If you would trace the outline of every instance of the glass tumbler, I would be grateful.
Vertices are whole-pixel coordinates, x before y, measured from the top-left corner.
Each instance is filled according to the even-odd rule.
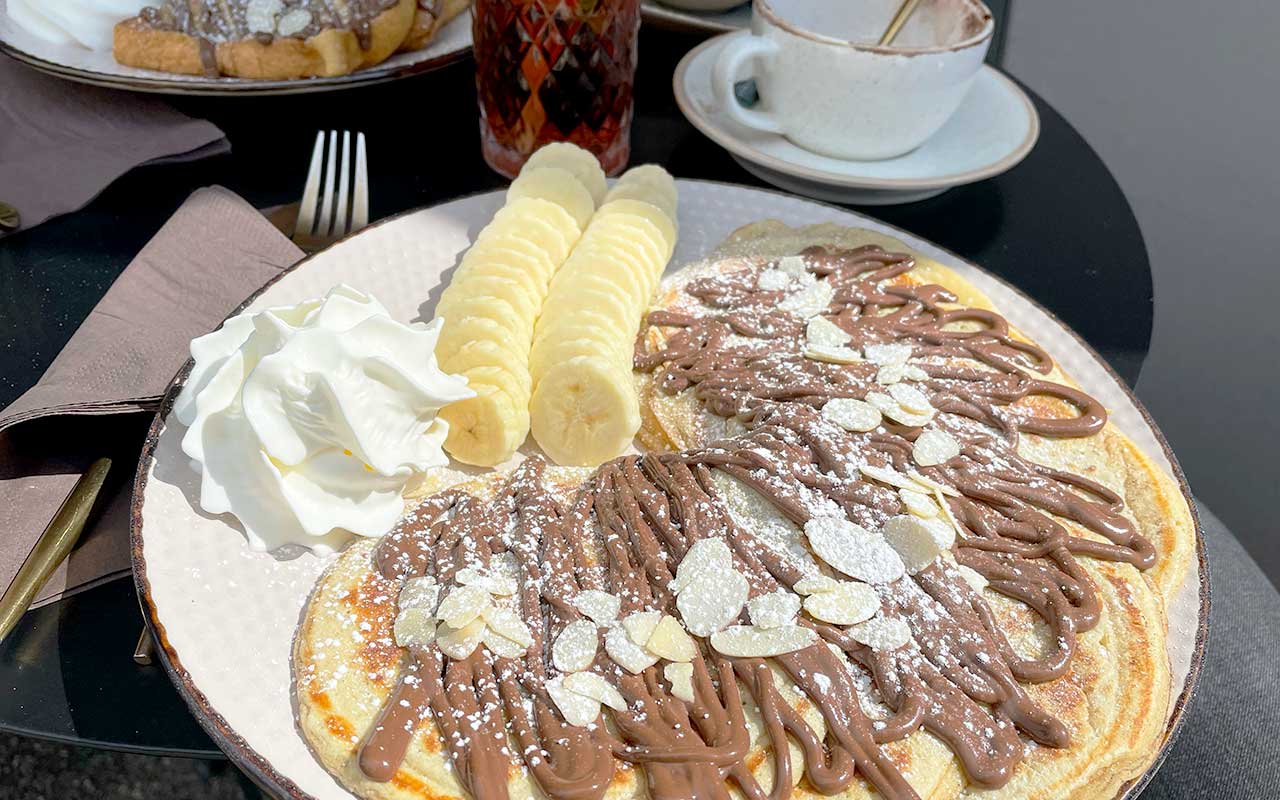
[[[640,0],[474,0],[473,33],[483,155],[492,169],[513,178],[528,157],[542,144],[557,141],[570,141],[594,153],[607,174],[619,173],[630,157],[629,131],[633,105],[632,90],[636,61]]]

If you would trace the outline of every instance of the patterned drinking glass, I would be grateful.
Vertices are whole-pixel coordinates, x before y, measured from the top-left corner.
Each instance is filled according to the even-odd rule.
[[[640,0],[474,0],[473,31],[483,155],[490,167],[512,178],[535,149],[548,142],[569,141],[593,152],[609,175],[622,170],[629,157],[629,131],[632,114],[632,89],[636,60]]]

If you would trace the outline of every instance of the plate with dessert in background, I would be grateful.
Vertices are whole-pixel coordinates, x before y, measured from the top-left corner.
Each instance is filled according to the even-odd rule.
[[[49,74],[85,83],[129,90],[174,94],[273,94],[323,91],[386,81],[435,69],[465,56],[472,44],[467,0],[360,0],[356,2],[301,0],[0,0],[0,51]]]
[[[299,263],[263,287],[217,329],[191,342],[192,358],[171,384],[142,451],[132,509],[133,574],[163,664],[205,729],[236,764],[277,796],[295,798],[783,798],[1134,797],[1176,733],[1198,675],[1207,627],[1207,567],[1186,484],[1166,443],[1136,399],[1087,345],[1017,289],[927,241],[864,216],[776,192],[672,177],[658,165],[635,166],[610,183],[593,155],[559,143],[537,150],[507,187],[388,218]]]

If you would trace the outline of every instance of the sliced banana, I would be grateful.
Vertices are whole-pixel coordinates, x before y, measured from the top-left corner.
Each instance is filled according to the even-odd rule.
[[[532,355],[531,359],[531,374],[544,375],[551,367],[579,356],[598,358],[619,365],[620,370],[625,359],[599,337],[592,336],[559,341],[553,346],[539,351],[538,370],[534,372]]]
[[[502,391],[515,402],[522,403],[527,407],[527,399],[531,390],[518,374],[519,371],[508,367],[477,365],[469,368],[466,375],[469,384],[473,389],[480,385],[497,388]]]
[[[631,443],[640,425],[639,407],[630,372],[622,371],[601,359],[585,356],[579,356],[555,365],[542,378],[534,392],[530,405],[531,430],[540,447],[556,462],[563,465],[595,466],[623,451]]]
[[[520,394],[512,393],[512,400],[521,400],[523,395],[527,395],[531,388],[530,379],[527,368],[527,353],[518,355],[495,341],[484,339],[477,339],[466,343],[448,357],[447,362],[442,362],[442,367],[448,371],[466,374],[470,380],[470,370],[479,367],[492,367],[508,370],[516,380],[521,389]]]
[[[620,199],[632,199],[648,202],[660,208],[674,224],[677,219],[677,209],[678,193],[673,177],[659,165],[647,164],[630,169],[622,175],[606,195],[604,204]]]
[[[497,212],[492,220],[477,237],[477,243],[488,238],[512,235],[528,239],[547,252],[556,265],[562,264],[581,235],[581,227],[565,209],[548,200],[530,197],[523,197],[510,202]]]
[[[507,278],[491,275],[469,272],[454,277],[449,290],[471,294],[493,296],[504,300],[518,314],[522,321],[532,323],[540,312],[543,298],[530,296],[519,284]]]
[[[597,216],[604,219],[614,215],[621,215],[628,218],[646,221],[657,229],[664,246],[664,254],[661,260],[665,263],[670,257],[677,239],[677,230],[674,222],[657,206],[649,202],[630,199],[618,199],[602,205],[597,212]]]
[[[670,253],[667,249],[660,230],[648,220],[631,215],[616,213],[611,216],[594,218],[591,226],[592,242],[606,242],[626,252],[632,253],[645,268],[655,286],[669,259]]]
[[[496,388],[478,384],[473,387],[478,393],[475,397],[448,405],[438,413],[450,424],[445,446],[454,458],[465,463],[481,466],[491,466],[502,463],[511,457],[523,441],[529,427],[529,417],[527,409],[514,402],[506,393]]]
[[[573,173],[560,167],[550,166],[524,168],[508,189],[506,197],[508,203],[523,197],[532,197],[551,201],[568,211],[582,228],[586,227],[595,211],[596,203],[591,193]]]
[[[507,329],[512,335],[526,341],[529,335],[525,325],[525,320],[517,314],[514,307],[504,299],[483,295],[472,295],[446,290],[436,308],[435,316],[445,320],[441,335],[442,339],[449,334],[450,326],[471,318],[484,318]],[[438,344],[436,354],[442,354],[447,351]]]
[[[558,142],[542,145],[526,162],[521,173],[542,167],[554,167],[564,169],[573,174],[591,194],[596,204],[600,204],[607,192],[607,183],[605,174],[596,157],[588,151],[570,143]]]

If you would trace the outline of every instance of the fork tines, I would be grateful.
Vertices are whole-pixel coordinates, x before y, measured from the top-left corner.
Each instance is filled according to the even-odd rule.
[[[357,132],[354,170],[351,157],[351,131],[342,131],[340,151],[338,130],[330,130],[326,139],[325,131],[318,132],[316,138],[293,237],[303,248],[322,246],[365,227],[368,221],[368,182],[365,134]]]

